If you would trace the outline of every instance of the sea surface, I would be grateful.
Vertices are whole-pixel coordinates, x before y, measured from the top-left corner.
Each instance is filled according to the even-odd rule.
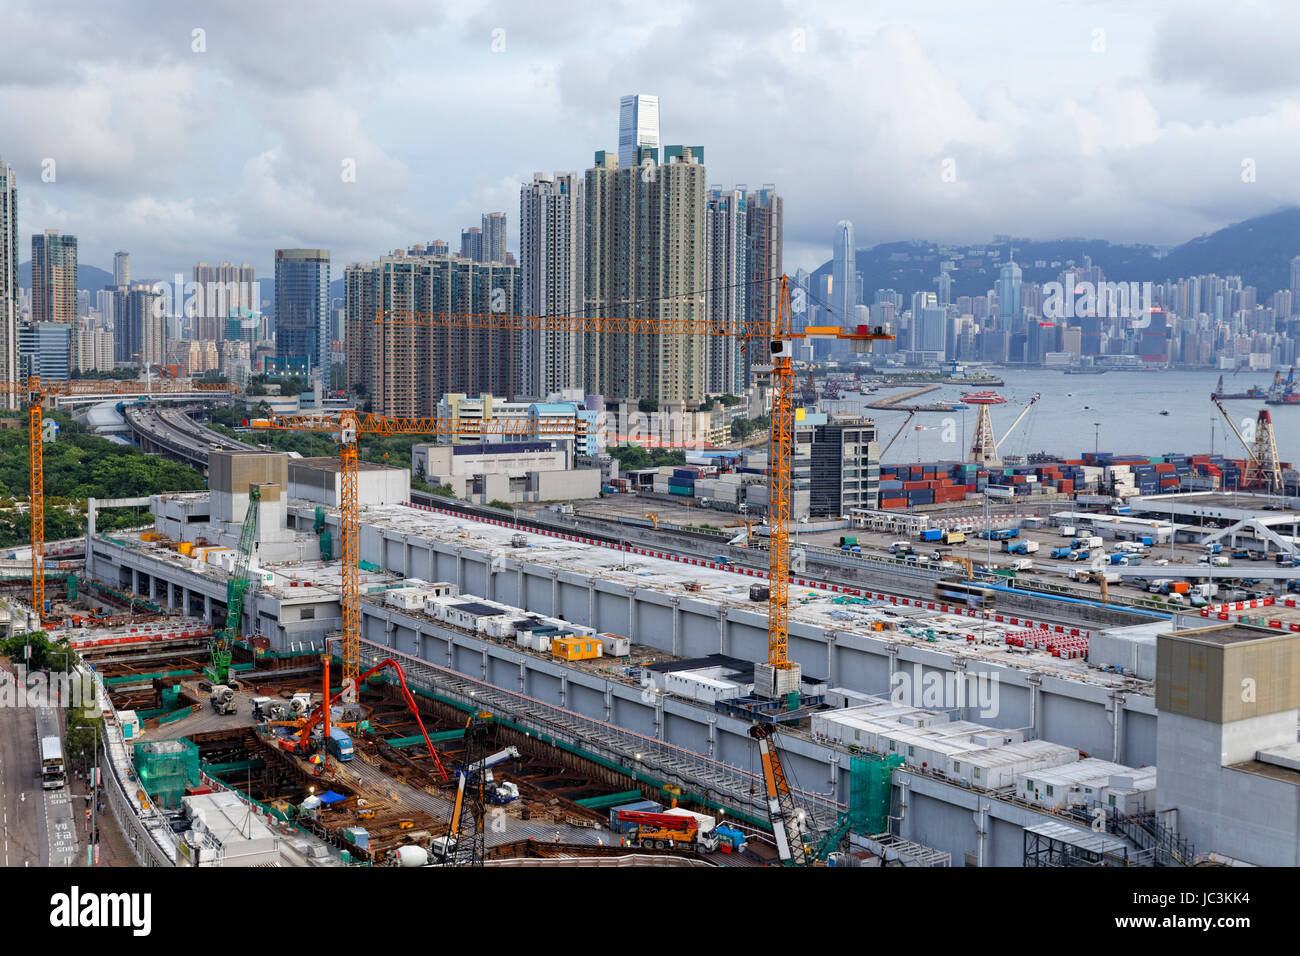
[[[990,408],[996,436],[1006,437],[999,450],[1002,455],[1024,455],[1041,451],[1068,459],[1096,450],[1120,454],[1215,453],[1244,458],[1245,450],[1210,399],[1221,373],[1214,371],[1110,371],[1100,375],[1068,375],[1058,371],[993,369],[1007,384],[994,390],[1008,401]],[[966,459],[979,410],[973,405],[962,411],[917,413],[882,459],[886,463]],[[1262,400],[1223,402],[1238,429],[1248,434],[1260,409],[1268,407],[1273,421],[1281,460],[1291,462],[1300,461],[1300,406],[1266,406]],[[906,412],[864,408],[868,403],[906,390],[882,389],[869,396],[850,395],[840,401],[822,402],[822,411],[860,411],[878,422],[883,447],[906,419]],[[1272,383],[1273,372],[1223,373],[1227,392],[1243,392],[1256,385],[1266,388]],[[948,386],[912,399],[908,403],[959,401],[963,392],[987,390],[987,386]],[[1036,392],[1043,396],[1009,436],[1007,430]]]

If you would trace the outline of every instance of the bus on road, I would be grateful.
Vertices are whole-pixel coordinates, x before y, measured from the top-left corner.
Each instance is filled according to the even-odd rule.
[[[62,789],[66,784],[66,771],[59,733],[57,715],[43,708],[37,710],[37,729],[40,748],[42,784],[43,789]]]

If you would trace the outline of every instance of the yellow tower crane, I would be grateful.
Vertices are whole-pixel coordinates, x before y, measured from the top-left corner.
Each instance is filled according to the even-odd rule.
[[[143,383],[116,380],[110,381],[43,380],[38,377],[31,377],[24,382],[0,382],[0,394],[19,395],[25,399],[29,418],[29,460],[30,522],[32,551],[31,574],[31,598],[33,610],[45,620],[44,579],[44,530],[43,411],[48,399],[57,396],[130,395],[163,396],[197,392],[228,392],[237,390],[237,386],[224,383],[200,383],[187,380],[162,380]]]

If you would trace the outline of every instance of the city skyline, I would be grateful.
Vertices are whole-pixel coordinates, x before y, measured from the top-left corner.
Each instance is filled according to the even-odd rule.
[[[827,229],[840,219],[855,221],[862,246],[916,235],[971,242],[994,234],[1077,235],[1168,245],[1298,200],[1297,186],[1281,175],[1300,155],[1300,125],[1285,57],[1268,57],[1284,33],[1279,5],[1242,5],[1230,16],[1207,4],[1188,4],[1171,13],[1075,2],[1044,11],[1025,2],[1015,38],[998,32],[995,18],[964,17],[961,31],[948,29],[955,7],[913,14],[907,26],[868,19],[847,5],[771,6],[768,15],[737,24],[702,6],[652,12],[640,33],[614,29],[601,63],[577,53],[598,31],[617,26],[618,10],[598,11],[582,30],[559,31],[537,14],[493,5],[471,12],[429,11],[397,31],[375,22],[345,26],[325,8],[306,46],[338,54],[339,69],[327,71],[297,53],[275,57],[292,19],[284,12],[243,31],[239,12],[205,28],[164,7],[110,18],[85,10],[109,42],[90,45],[40,34],[34,9],[10,21],[19,49],[73,65],[70,75],[33,64],[22,87],[0,80],[0,119],[30,134],[3,147],[19,178],[23,248],[31,232],[53,228],[82,237],[82,261],[108,266],[114,249],[131,249],[134,275],[165,277],[198,261],[246,261],[268,276],[275,247],[331,247],[338,262],[367,261],[411,235],[454,237],[485,210],[511,209],[533,169],[579,169],[592,144],[618,148],[614,111],[622,90],[645,90],[667,109],[674,142],[708,142],[712,167],[722,182],[776,182],[787,199],[785,261],[811,269],[825,257]],[[410,91],[432,49],[445,67],[487,91],[522,88],[519,98],[453,103]],[[455,124],[480,139],[475,163],[466,165],[458,143],[429,143],[409,130],[411,109],[426,119],[414,127]],[[753,70],[756,83],[725,89],[701,65],[716,56],[721,68]],[[681,47],[683,70],[659,76],[660,51]],[[97,77],[115,80],[97,101],[77,97]],[[410,203],[412,184],[433,178],[441,188]],[[738,32],[748,53],[725,49],[716,34]],[[380,90],[404,79],[401,111]],[[764,82],[787,91],[781,98],[762,92]],[[229,82],[237,95],[214,95]],[[372,55],[391,42],[392,57]]]

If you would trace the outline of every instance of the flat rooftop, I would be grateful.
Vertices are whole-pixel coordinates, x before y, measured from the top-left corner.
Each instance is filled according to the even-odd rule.
[[[690,600],[702,600],[766,616],[766,603],[749,600],[749,587],[763,580],[741,573],[623,551],[478,521],[463,515],[443,514],[399,505],[363,507],[360,522],[406,536],[427,538],[582,574]],[[851,598],[822,589],[791,585],[789,592],[789,620],[864,636],[925,646],[928,650],[949,651],[1018,669],[1039,671],[1055,676],[1111,687],[1125,687],[1137,693],[1149,693],[1149,683],[1089,667],[1084,659],[1054,658],[1049,652],[1007,645],[1006,636],[1025,631],[1025,627],[914,606]],[[512,547],[512,539],[522,534],[527,548]]]
[[[1162,632],[1162,636],[1171,636],[1186,640],[1221,646],[1227,646],[1252,641],[1274,639],[1287,632],[1247,626],[1231,625],[1230,626],[1201,628],[1187,630]]]
[[[336,456],[330,457],[317,457],[289,458],[288,463],[289,467],[306,467],[322,471],[337,473],[342,469],[340,459]],[[380,471],[396,467],[358,460],[357,465],[358,471]]]

